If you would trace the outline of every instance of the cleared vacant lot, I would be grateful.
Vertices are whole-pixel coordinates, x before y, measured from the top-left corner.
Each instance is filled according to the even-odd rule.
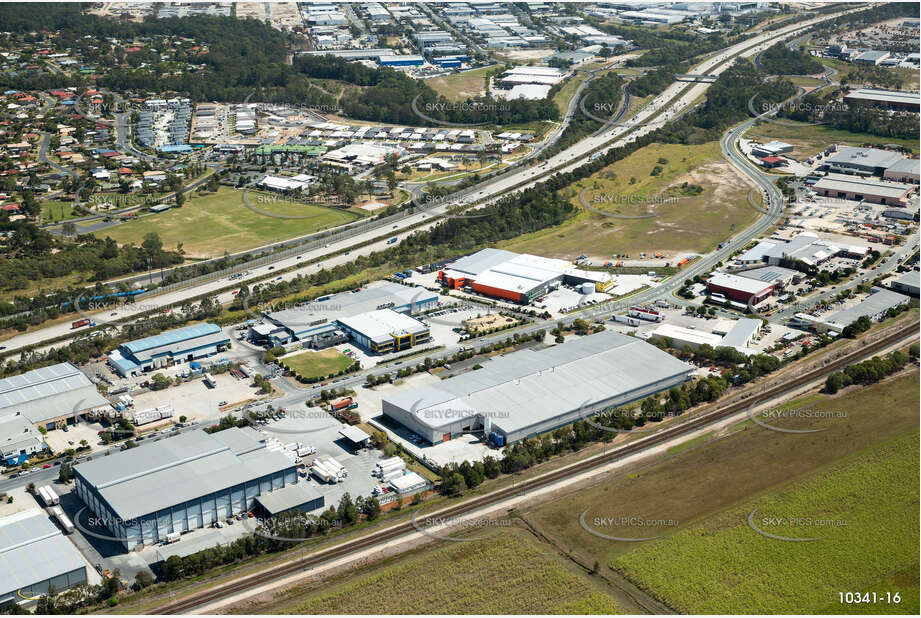
[[[609,259],[612,254],[665,251],[669,252],[684,251],[707,252],[732,233],[733,226],[743,227],[755,220],[759,213],[748,204],[749,186],[722,157],[717,142],[700,145],[652,144],[576,183],[564,193],[581,212],[561,225],[517,238],[499,246],[510,250],[568,259],[584,254],[597,260]],[[583,208],[580,193],[591,209]],[[606,216],[595,211],[602,211],[614,216]]]
[[[477,540],[466,542],[446,542],[435,548],[424,549],[407,556],[340,578],[345,582],[321,586],[317,584],[296,589],[265,605],[245,606],[238,609],[240,613],[349,614],[592,614],[623,613],[589,578],[554,551],[538,544],[531,535],[515,527],[475,534]]]
[[[794,146],[793,157],[800,161],[824,151],[831,144],[858,146],[866,145],[880,147],[889,144],[895,144],[915,153],[919,152],[918,141],[851,132],[818,125],[810,125],[783,119],[784,124],[768,123],[761,123],[745,135],[750,138],[758,138],[763,141],[781,140]]]
[[[359,217],[354,212],[293,202],[276,195],[257,192],[249,192],[250,209],[243,201],[243,191],[223,187],[216,193],[189,200],[182,208],[175,208],[160,214],[147,216],[99,231],[96,236],[104,237],[109,236],[118,242],[140,244],[147,233],[156,232],[167,249],[174,249],[179,242],[190,257],[212,257],[235,252],[341,225]],[[297,218],[280,218],[271,215],[277,215]]]
[[[433,78],[426,81],[435,91],[450,100],[461,101],[485,95],[485,76],[491,71],[496,70],[496,65],[484,67],[451,74],[446,76]]]

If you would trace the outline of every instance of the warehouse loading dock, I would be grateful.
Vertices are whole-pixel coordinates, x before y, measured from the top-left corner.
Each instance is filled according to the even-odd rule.
[[[691,367],[646,342],[611,331],[605,331],[538,351],[523,350],[483,362],[481,369],[456,376],[431,385],[385,397],[381,402],[384,415],[423,437],[428,443],[437,444],[461,434],[480,432],[486,437],[495,432],[510,443],[546,432],[603,409],[622,405],[684,382],[692,373]]]

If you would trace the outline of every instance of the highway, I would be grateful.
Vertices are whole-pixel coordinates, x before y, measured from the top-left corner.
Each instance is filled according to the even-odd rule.
[[[620,146],[660,127],[690,106],[699,97],[705,94],[709,84],[701,83],[690,85],[675,82],[625,123],[588,137],[550,158],[539,166],[521,169],[450,196],[448,202],[436,204],[425,211],[402,215],[396,223],[373,221],[364,226],[352,225],[335,230],[328,237],[314,241],[298,255],[276,259],[267,257],[272,262],[249,267],[244,277],[235,283],[252,285],[270,276],[273,270],[281,270],[342,251],[339,255],[278,276],[289,280],[300,274],[315,272],[324,266],[332,266],[387,247],[387,241],[382,239],[364,247],[354,247],[384,235],[402,238],[409,228],[432,226],[460,199],[483,206],[511,191],[533,187],[549,174],[569,171],[582,165],[590,155]],[[224,277],[142,298],[133,306],[129,305],[114,312],[105,310],[81,313],[100,324],[127,320],[148,312],[180,304],[186,299],[217,293],[233,284]],[[749,39],[715,54],[694,68],[693,73],[719,74],[729,67],[734,56],[750,57],[778,40],[821,21],[833,18],[838,14],[798,23],[776,31]],[[704,273],[714,264],[768,228],[774,222],[764,216],[759,222],[727,243],[724,248],[697,261],[682,275],[682,279]],[[62,323],[12,337],[5,342],[5,355],[73,334],[68,323]],[[672,292],[682,283],[676,279],[633,298],[629,302],[645,302]],[[231,290],[216,296],[221,303],[232,302]],[[777,216],[781,205],[771,203],[770,215]]]

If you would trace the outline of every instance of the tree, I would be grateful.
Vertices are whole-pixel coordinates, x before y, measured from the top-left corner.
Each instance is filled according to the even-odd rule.
[[[381,512],[381,507],[379,502],[376,497],[369,497],[365,502],[365,512],[369,521],[372,521],[378,518]]]
[[[165,581],[173,581],[180,578],[183,572],[182,565],[182,560],[179,556],[173,555],[168,557],[161,568],[161,578]]]
[[[161,373],[157,373],[152,376],[151,381],[151,389],[155,391],[164,389],[169,387],[172,383],[172,381]]]
[[[63,463],[60,467],[59,472],[59,476],[58,478],[60,482],[65,483],[70,482],[73,478],[72,466],[68,463]]]
[[[844,376],[839,371],[828,376],[826,380],[825,391],[830,394],[836,394],[844,385]]]

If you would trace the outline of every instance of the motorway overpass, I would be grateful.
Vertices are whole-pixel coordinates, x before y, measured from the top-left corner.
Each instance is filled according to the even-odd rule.
[[[425,229],[437,223],[452,205],[441,203],[425,211],[407,214],[389,228],[387,224],[353,232],[347,228],[331,233],[323,242],[292,256],[269,256],[263,264],[250,266],[245,277],[232,283],[223,278],[140,298],[135,306],[128,305],[116,311],[86,312],[86,316],[101,324],[138,317],[150,311],[177,305],[188,299],[214,293],[222,304],[233,301],[230,286],[255,283],[268,279],[274,270],[285,270],[301,263],[320,259],[329,254],[340,254],[320,262],[313,263],[278,276],[284,280],[315,272],[326,266],[333,266],[387,247],[386,241],[382,239],[360,248],[354,246],[384,236],[405,237],[407,230]],[[663,126],[706,93],[709,83],[682,84],[676,81],[630,119],[603,132],[586,138],[550,158],[539,166],[515,170],[477,186],[459,192],[450,198],[485,205],[511,191],[530,188],[552,173],[571,171],[584,164],[587,156],[621,146]],[[799,23],[749,39],[715,54],[695,67],[695,73],[717,75],[729,67],[734,57],[751,57],[776,42],[818,22],[836,17],[841,13]],[[726,244],[724,248],[695,262],[685,275],[703,274],[716,263],[772,225],[774,221],[763,221],[756,224]],[[62,323],[19,335],[8,340],[6,354],[71,334],[69,323]],[[631,302],[642,302],[672,291],[668,283],[650,292],[650,298],[634,298]]]

